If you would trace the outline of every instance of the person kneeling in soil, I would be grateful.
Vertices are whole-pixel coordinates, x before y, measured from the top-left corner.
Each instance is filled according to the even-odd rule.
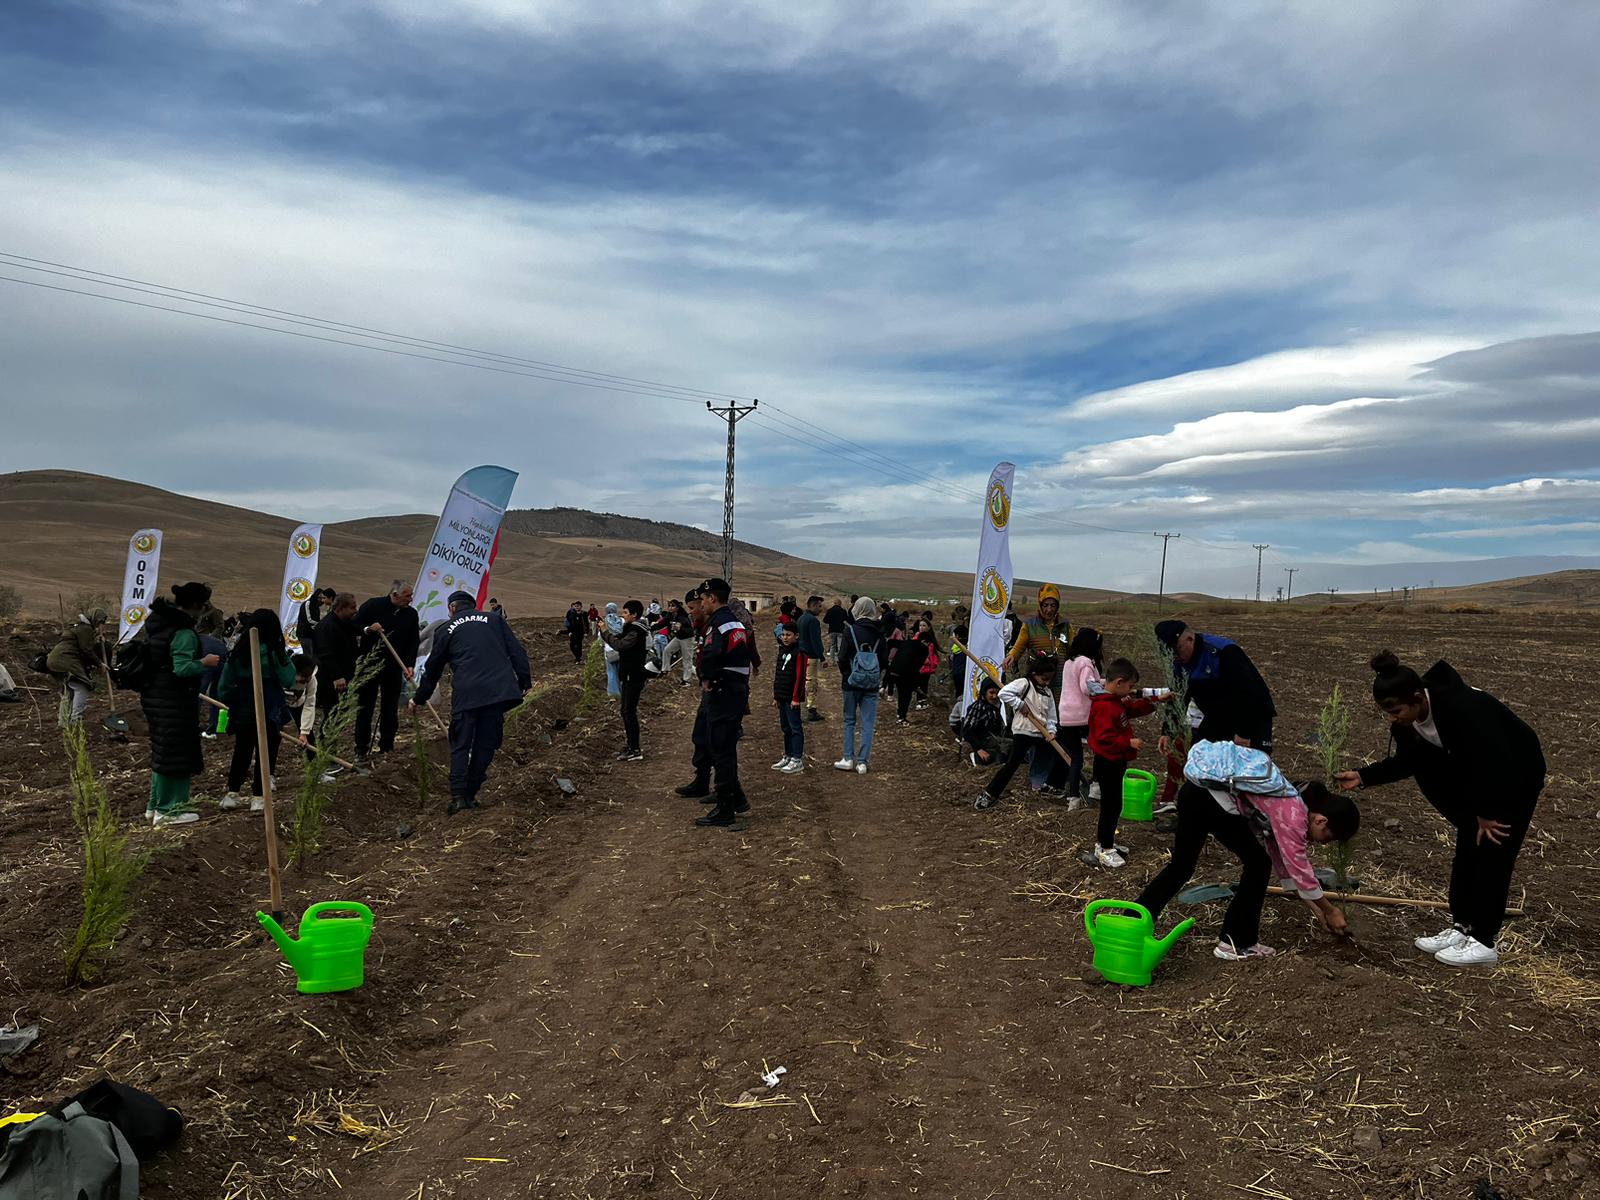
[[[1498,963],[1497,937],[1504,922],[1512,874],[1545,781],[1546,766],[1538,736],[1499,699],[1466,684],[1449,664],[1441,660],[1420,676],[1386,650],[1372,658],[1374,698],[1390,719],[1394,751],[1386,759],[1335,776],[1345,791],[1414,777],[1425,798],[1457,830],[1448,896],[1453,924],[1436,935],[1415,939],[1415,947],[1451,966],[1492,966]]]
[[[1011,749],[1011,739],[1007,734],[1006,719],[999,702],[1001,685],[986,676],[980,683],[978,698],[969,705],[966,713],[961,719],[958,732],[961,748],[975,767],[991,766],[1009,757]]]
[[[772,768],[785,773],[798,773],[804,770],[804,720],[802,716],[802,706],[807,695],[811,659],[802,650],[798,622],[780,625],[779,634],[780,645],[774,671],[773,688],[784,746],[784,755]]]
[[[1293,888],[1330,933],[1343,934],[1346,924],[1343,913],[1327,899],[1308,856],[1307,844],[1347,841],[1359,831],[1360,813],[1350,798],[1332,793],[1320,783],[1308,783],[1297,793],[1263,752],[1223,743],[1199,742],[1192,748],[1185,769],[1186,780],[1177,797],[1177,831],[1171,860],[1136,899],[1155,918],[1192,878],[1207,840],[1212,835],[1241,861],[1241,875],[1225,915],[1214,955],[1228,961],[1271,956],[1275,951],[1259,942],[1260,917],[1269,881],[1275,872],[1285,888]],[[1255,793],[1246,787],[1271,789]]]
[[[97,608],[87,613],[80,613],[75,625],[64,632],[49,654],[46,665],[50,673],[62,684],[63,692],[58,721],[62,727],[81,723],[89,700],[94,690],[94,681],[103,664],[102,627],[107,619],[105,610]]]
[[[518,705],[533,685],[528,655],[501,615],[477,611],[474,596],[459,590],[447,599],[451,619],[437,632],[418,690],[407,707],[411,715],[431,697],[447,664],[451,666],[453,679],[450,733],[451,754],[449,815],[478,807],[477,796],[503,735],[505,711]]]
[[[1100,794],[1096,844],[1092,853],[1095,865],[1118,870],[1125,866],[1127,849],[1114,841],[1122,812],[1123,781],[1128,767],[1142,747],[1142,740],[1132,734],[1132,719],[1155,712],[1154,700],[1137,695],[1139,674],[1135,666],[1126,658],[1118,658],[1106,666],[1102,692],[1093,696],[1089,709],[1088,742],[1094,757],[1094,783],[1098,785]]]
[[[998,801],[1016,771],[1034,752],[1055,754],[1053,749],[1046,750],[1047,744],[1054,742],[1057,723],[1057,702],[1051,686],[1060,673],[1059,661],[1052,655],[1040,655],[1030,660],[1024,677],[1001,688],[998,697],[999,704],[1010,716],[1011,748],[1004,765],[974,802],[974,807],[980,811],[992,808]]]

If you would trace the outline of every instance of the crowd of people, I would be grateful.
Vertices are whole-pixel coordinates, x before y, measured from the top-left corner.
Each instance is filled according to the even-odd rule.
[[[1129,657],[1106,658],[1102,632],[1069,625],[1056,586],[1041,587],[1034,616],[1007,615],[1002,672],[980,678],[967,703],[965,610],[959,609],[942,643],[932,609],[898,611],[867,596],[784,598],[760,623],[724,580],[709,577],[679,600],[569,605],[562,628],[576,661],[598,640],[621,721],[620,761],[645,759],[639,702],[651,678],[698,691],[689,780],[675,791],[707,806],[696,825],[738,831],[751,805],[740,774],[739,747],[765,657],[783,752],[773,770],[801,774],[833,686],[841,727],[835,770],[865,776],[871,769],[880,701],[893,701],[898,724],[931,705],[930,684],[945,670],[953,695],[949,730],[965,763],[992,774],[973,802],[979,812],[994,809],[1026,765],[1027,786],[1071,811],[1096,806],[1095,833],[1084,862],[1113,873],[1126,867],[1128,848],[1119,841],[1125,774],[1147,749],[1137,722],[1159,713],[1156,746],[1166,781],[1155,810],[1173,841],[1172,858],[1141,892],[1139,903],[1158,915],[1188,881],[1211,838],[1240,860],[1240,878],[1215,951],[1229,961],[1270,955],[1258,938],[1262,905],[1272,878],[1296,892],[1326,929],[1341,934],[1346,922],[1309,860],[1310,845],[1351,839],[1361,826],[1353,792],[1410,777],[1457,832],[1449,888],[1451,927],[1415,941],[1419,949],[1458,967],[1494,964],[1513,871],[1545,781],[1539,738],[1512,711],[1441,662],[1420,674],[1387,652],[1373,658],[1373,697],[1392,723],[1389,755],[1323,783],[1291,784],[1272,762],[1275,707],[1269,686],[1244,649],[1229,638],[1168,619],[1154,626],[1161,677],[1149,688]],[[273,772],[284,736],[313,753],[335,711],[350,714],[350,771],[367,773],[372,756],[393,751],[401,704],[426,705],[447,669],[453,674],[449,813],[472,809],[502,737],[504,716],[532,687],[531,662],[495,600],[482,612],[464,591],[449,596],[448,615],[423,628],[406,581],[360,604],[354,594],[321,587],[298,612],[294,653],[273,610],[222,617],[205,583],[185,582],[154,602],[140,635],[110,658],[102,609],[81,612],[40,664],[60,682],[62,723],[81,722],[99,678],[112,676],[138,693],[149,728],[152,773],[147,817],[155,826],[199,820],[189,789],[216,714],[227,712],[233,745],[221,809],[261,808],[261,771]],[[1496,787],[1483,788],[1471,765],[1487,756],[1505,767]],[[255,679],[262,685],[267,744],[257,744]],[[260,660],[250,662],[250,632],[255,632]]]

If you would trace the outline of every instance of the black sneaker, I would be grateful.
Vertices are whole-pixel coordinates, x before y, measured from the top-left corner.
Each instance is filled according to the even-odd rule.
[[[468,798],[463,796],[452,796],[448,805],[447,814],[452,816],[467,808],[475,807],[474,803]]]
[[[974,808],[979,811],[985,811],[995,806],[997,802],[997,798],[985,791],[980,793],[974,802]]]
[[[813,708],[807,710],[806,719],[809,722],[820,722],[826,719],[825,715]]]
[[[619,757],[620,761],[632,762],[643,761],[645,757],[643,751],[639,749],[636,749],[627,751]]]
[[[709,780],[697,778],[689,783],[674,789],[676,795],[686,798],[701,798],[710,796],[711,792]]]
[[[713,811],[695,819],[694,824],[699,827],[714,828],[718,827],[723,828],[730,827],[736,824],[736,817],[732,806],[720,802]]]

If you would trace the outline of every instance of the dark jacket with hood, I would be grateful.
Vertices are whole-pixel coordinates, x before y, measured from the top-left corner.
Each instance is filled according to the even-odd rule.
[[[198,645],[194,619],[168,600],[159,597],[153,600],[141,634],[148,642],[152,673],[139,698],[148,724],[151,747],[151,769],[158,774],[187,778],[199,773],[204,765],[198,713],[201,670],[198,664]],[[174,639],[186,631],[191,650],[184,663],[175,663],[172,652]]]
[[[313,635],[314,652],[318,666],[318,682],[319,708],[322,703],[321,697],[333,694],[332,684],[338,680],[351,681],[355,674],[358,655],[358,630],[353,621],[340,618],[330,610],[316,625]]]
[[[1426,799],[1451,823],[1462,829],[1482,818],[1517,823],[1529,820],[1545,781],[1546,765],[1537,734],[1502,702],[1486,692],[1468,686],[1448,663],[1441,660],[1421,676],[1429,698],[1430,714],[1444,746],[1436,747],[1410,726],[1393,726],[1391,756],[1359,769],[1364,786],[1373,786],[1413,777]]]
[[[456,613],[438,630],[414,699],[419,706],[428,702],[447,664],[452,668],[452,710],[456,712],[494,706],[507,710],[520,703],[524,693],[532,686],[531,669],[527,653],[500,613],[478,611],[469,601],[459,602]]]
[[[887,673],[887,653],[888,645],[883,635],[883,628],[877,619],[863,618],[850,623],[842,637],[838,658],[842,684],[846,689],[860,692],[866,689],[849,688],[850,673],[858,648],[871,648],[876,650],[882,672]]]
[[[651,634],[642,622],[629,617],[620,632],[614,633],[602,623],[600,635],[605,644],[617,652],[618,656],[616,667],[619,681],[626,682],[635,680],[645,674],[644,668]]]

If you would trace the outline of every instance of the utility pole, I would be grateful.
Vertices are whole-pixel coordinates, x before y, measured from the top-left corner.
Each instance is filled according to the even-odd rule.
[[[1252,544],[1252,548],[1255,548],[1258,552],[1258,562],[1256,580],[1255,598],[1258,603],[1261,599],[1262,556],[1265,549],[1270,548],[1270,544]]]
[[[1289,577],[1288,586],[1288,592],[1285,600],[1292,600],[1293,593],[1292,590],[1293,576],[1300,568],[1289,567],[1285,569]]]
[[[1158,585],[1158,616],[1162,608],[1164,601],[1164,578],[1168,544],[1170,540],[1181,538],[1181,534],[1172,533],[1154,533],[1153,536],[1162,539],[1163,543],[1160,576],[1160,581]]]
[[[708,401],[706,405],[707,409],[727,421],[727,443],[723,535],[722,578],[732,584],[732,562],[734,531],[735,461],[735,428],[739,420],[757,409],[759,401],[753,400],[747,407],[734,403],[724,407],[715,407]]]

